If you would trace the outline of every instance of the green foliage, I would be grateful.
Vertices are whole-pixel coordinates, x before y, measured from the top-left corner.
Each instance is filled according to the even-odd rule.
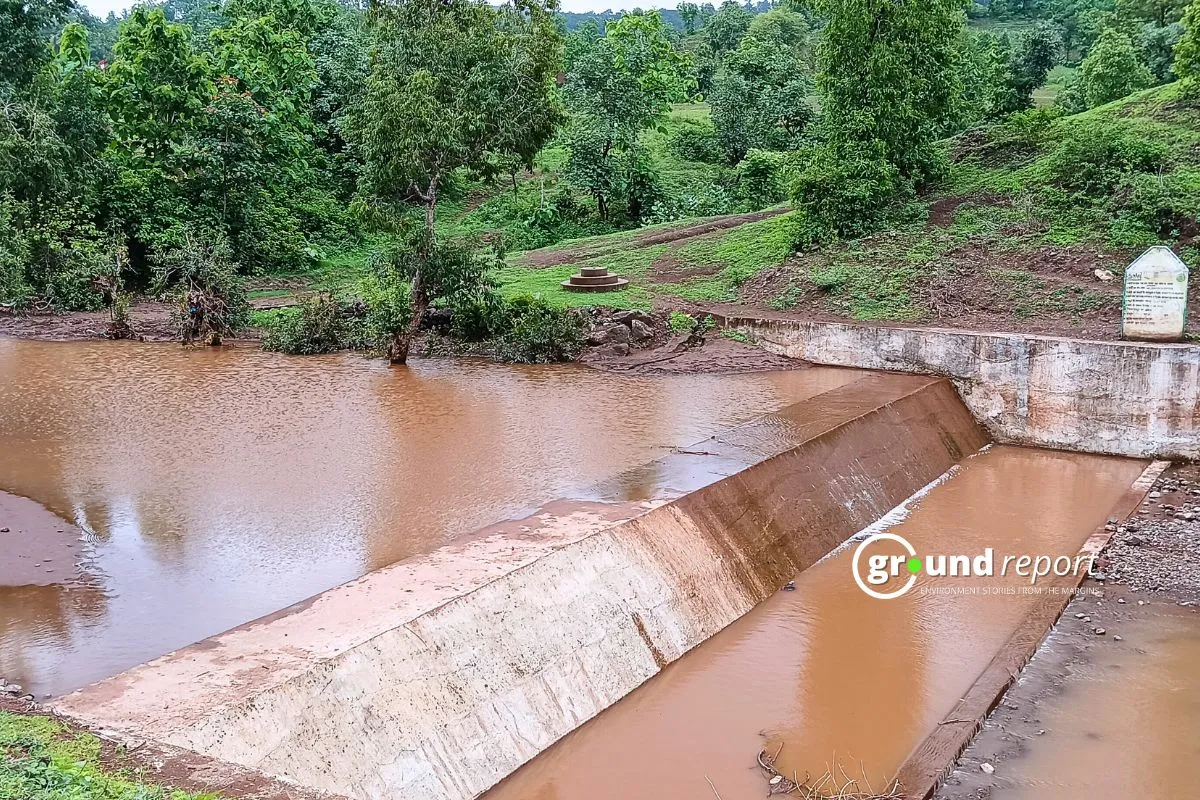
[[[294,355],[308,355],[332,352],[350,347],[355,340],[355,334],[346,308],[327,295],[318,293],[311,296],[297,309],[286,309],[272,321],[262,341],[262,349]]]
[[[18,715],[0,711],[0,781],[0,800],[217,800],[214,795],[196,795],[142,784],[124,774],[105,768],[102,763],[100,741],[94,736],[76,733],[51,717]]]
[[[807,164],[795,177],[790,188],[793,203],[801,219],[797,242],[803,246],[841,237],[852,238],[874,231],[883,225],[889,207],[900,198],[912,196],[912,184],[901,175],[898,168],[883,158],[849,152],[839,152],[829,145],[816,150]]]
[[[367,309],[364,338],[368,348],[380,352],[389,352],[398,338],[408,334],[414,319],[414,311],[411,299],[411,282],[409,277],[398,270],[394,258],[389,258],[385,251],[374,255],[371,274],[361,282],[359,289]]]
[[[549,363],[574,361],[583,349],[584,340],[582,320],[578,314],[570,310],[552,307],[543,297],[526,295],[516,297],[507,302],[507,327],[496,342],[497,355],[504,361],[523,363]]]
[[[1107,197],[1133,174],[1157,170],[1167,152],[1166,144],[1145,137],[1135,123],[1104,120],[1087,120],[1059,130],[1057,143],[1038,166],[1040,176],[1048,183],[1069,193],[1096,198]]]
[[[808,31],[802,15],[779,8],[757,18],[749,32],[725,58],[711,93],[712,116],[722,150],[730,163],[738,163],[750,149],[784,150],[795,147],[816,113],[807,99],[813,90],[807,61]]]
[[[719,56],[736,48],[749,29],[754,17],[738,0],[724,0],[719,9],[705,20],[704,31],[710,46],[715,54]]]
[[[711,122],[705,123],[688,120],[673,130],[669,139],[669,146],[672,153],[683,159],[712,163],[719,162],[722,158],[715,128]]]
[[[249,310],[243,279],[238,273],[228,240],[220,230],[190,227],[174,232],[177,239],[161,250],[155,262],[157,284],[165,292],[169,286],[175,305],[172,321],[182,343],[221,344],[224,337],[233,335],[247,324]]]
[[[478,0],[408,0],[395,5],[376,5],[371,9],[376,42],[367,89],[350,127],[363,155],[363,181],[367,205],[376,224],[388,231],[402,230],[407,202],[416,201],[425,207],[422,240],[411,247],[394,248],[390,260],[398,273],[410,275],[411,318],[407,332],[394,331],[388,357],[397,362],[406,360],[411,339],[426,309],[437,299],[451,300],[460,289],[472,283],[474,258],[437,242],[435,224],[439,191],[462,169],[492,178],[504,163],[532,166],[534,157],[561,119],[552,86],[561,46],[548,6],[538,3],[493,8]]]
[[[920,0],[899,4],[888,0],[821,0],[816,8],[828,18],[819,52],[820,69],[816,80],[824,110],[823,127],[834,157],[870,162],[879,159],[894,167],[898,175],[920,183],[935,174],[938,160],[935,144],[951,124],[962,85],[957,68],[958,42],[966,20],[961,0]]]
[[[688,59],[673,46],[660,16],[653,12],[646,14],[629,14],[608,27],[604,36],[578,44],[567,82],[565,94],[572,117],[568,135],[570,154],[565,173],[572,182],[595,198],[601,219],[608,219],[612,199],[619,197],[625,200],[627,216],[637,221],[652,204],[647,189],[654,183],[653,167],[640,151],[640,136],[645,129],[660,122],[669,110],[671,101],[684,99],[688,88]]]
[[[749,151],[737,166],[737,192],[752,208],[760,208],[780,203],[786,198],[788,191],[788,175],[792,160],[790,154],[770,151],[753,149]]]
[[[1174,50],[1174,73],[1182,80],[1187,91],[1191,94],[1200,93],[1200,0],[1193,0],[1185,12],[1182,23],[1184,32]]]
[[[1099,106],[1151,85],[1152,77],[1147,67],[1142,62],[1130,38],[1123,32],[1115,28],[1107,28],[1080,65],[1079,74],[1080,88],[1087,107]]]
[[[674,333],[682,333],[691,331],[694,327],[696,323],[694,318],[689,314],[679,311],[672,311],[669,316],[668,324],[670,330]]]

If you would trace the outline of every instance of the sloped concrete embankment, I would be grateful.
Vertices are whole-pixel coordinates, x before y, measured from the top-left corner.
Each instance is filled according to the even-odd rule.
[[[1113,455],[1183,459],[1200,459],[1200,345],[1086,341],[1049,336],[971,332],[922,328],[885,328],[822,322],[714,315],[727,327],[737,330],[769,351],[819,364],[941,375],[953,380],[966,404],[997,441]]]
[[[182,747],[320,789],[357,798],[472,798],[777,591],[781,585],[988,441],[947,381],[922,377],[872,375],[732,430],[668,458],[695,461],[696,489],[673,500],[646,502],[559,502],[526,519],[497,525],[462,543],[380,570],[297,606],[143,665],[56,701],[55,710],[90,726]]]

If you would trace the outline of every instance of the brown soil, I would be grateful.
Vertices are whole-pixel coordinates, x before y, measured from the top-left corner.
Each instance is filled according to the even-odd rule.
[[[239,800],[345,800],[337,796],[324,794],[278,781],[255,771],[200,755],[193,752],[145,741],[137,743],[119,743],[95,732],[78,727],[30,702],[0,695],[0,711],[12,713],[54,717],[77,733],[91,733],[101,740],[101,763],[107,771],[124,773],[128,778],[142,783],[195,793],[218,793],[223,797]]]
[[[979,241],[968,241],[944,253],[931,265],[926,278],[917,280],[911,288],[913,304],[927,311],[921,319],[898,321],[871,320],[861,323],[875,326],[908,327],[915,325],[944,328],[1068,336],[1078,338],[1108,340],[1120,338],[1122,270],[1138,253],[1134,251],[1108,251],[1092,246],[1042,246],[1033,250],[996,250]],[[820,252],[796,255],[778,267],[761,272],[741,286],[738,303],[705,306],[709,310],[741,315],[844,322],[854,322],[831,305],[835,298],[804,279],[810,270],[827,262],[828,256]],[[1200,332],[1200,281],[1192,281],[1189,292],[1189,332]],[[1082,297],[1100,300],[1096,308],[1071,309],[1068,304]],[[785,310],[772,309],[771,302],[790,290],[790,307]],[[1029,284],[1005,280],[1004,273],[1032,273]],[[1094,271],[1105,269],[1115,276],[1109,281],[1099,280]]]
[[[33,500],[0,491],[0,550],[6,557],[0,560],[0,587],[46,586],[70,582],[77,577],[76,566],[81,559],[83,533],[79,528],[54,514]]]
[[[106,333],[110,320],[108,310],[94,312],[46,313],[14,313],[0,312],[0,335],[54,341],[107,338]],[[173,341],[178,336],[170,324],[170,305],[148,301],[139,301],[131,306],[129,314],[131,326],[136,336],[144,341]]]
[[[679,242],[703,235],[780,215],[790,210],[785,208],[757,212],[716,217],[695,224],[645,232],[628,239],[612,241],[605,237],[597,241],[564,248],[553,247],[527,253],[522,259],[526,266],[547,267],[568,264],[618,251]]]
[[[807,366],[805,362],[771,354],[756,346],[710,334],[702,346],[686,347],[684,343],[685,335],[669,339],[661,347],[635,351],[626,356],[615,355],[602,348],[594,348],[585,353],[581,361],[594,368],[619,373],[647,375],[678,374],[728,374],[795,369]]]

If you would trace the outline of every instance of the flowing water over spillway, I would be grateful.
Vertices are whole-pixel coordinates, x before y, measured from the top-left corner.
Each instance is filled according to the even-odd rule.
[[[200,349],[126,343],[45,343],[0,339],[0,490],[34,500],[60,516],[62,523],[39,533],[69,540],[33,556],[34,577],[0,567],[0,673],[38,693],[58,694],[299,601],[315,593],[556,498],[589,496],[582,490],[737,423],[843,385],[863,373],[825,368],[731,376],[624,377],[575,366],[511,367],[476,361],[419,361],[401,370],[352,355],[290,358],[246,348]],[[683,476],[640,471],[638,481],[619,483],[620,499],[650,498]],[[69,550],[81,546],[86,575],[76,577]]]
[[[910,592],[891,601],[870,598],[855,585],[850,567],[853,548],[843,549],[797,576],[794,592],[780,592],[673,664],[617,704],[566,737],[487,794],[487,800],[692,800],[716,795],[725,800],[763,798],[768,784],[754,762],[760,747],[779,754],[778,767],[786,776],[819,776],[834,765],[882,790],[907,755],[951,710],[1036,601],[1036,595],[989,594],[991,588],[1028,586],[1028,578],[929,578],[923,571]],[[909,516],[888,530],[906,538],[920,554],[980,553],[986,546],[1010,554],[1074,554],[1145,465],[1133,460],[996,446],[969,459],[909,508]],[[980,594],[940,594],[945,588],[985,590]]]

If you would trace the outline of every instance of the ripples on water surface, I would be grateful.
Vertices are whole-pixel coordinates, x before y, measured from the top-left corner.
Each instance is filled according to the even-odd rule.
[[[689,445],[719,430],[855,379],[853,371],[820,369],[728,376],[619,377],[572,365],[520,367],[477,361],[429,360],[402,369],[349,354],[299,358],[268,354],[249,347],[210,349],[100,342],[44,343],[0,338],[0,490],[32,498],[88,532],[90,586],[0,586],[0,673],[41,693],[61,693],[275,610],[386,564],[435,548],[450,539],[650,461],[672,447]]]

